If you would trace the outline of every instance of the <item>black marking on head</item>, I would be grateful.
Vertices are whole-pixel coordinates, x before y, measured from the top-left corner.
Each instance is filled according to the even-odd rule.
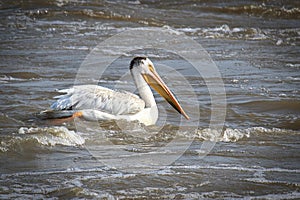
[[[135,57],[130,63],[130,70],[136,65],[142,64],[141,63],[142,60],[146,60],[148,58],[144,57]]]

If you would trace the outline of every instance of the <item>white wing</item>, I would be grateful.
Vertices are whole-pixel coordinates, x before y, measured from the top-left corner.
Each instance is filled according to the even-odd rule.
[[[54,110],[68,110],[72,109],[75,110],[92,109],[115,115],[119,115],[134,114],[144,109],[145,107],[145,102],[136,95],[125,91],[116,91],[103,87],[95,85],[82,85],[76,86],[68,89],[59,90],[60,93],[66,93],[56,97],[58,100],[50,106]]]

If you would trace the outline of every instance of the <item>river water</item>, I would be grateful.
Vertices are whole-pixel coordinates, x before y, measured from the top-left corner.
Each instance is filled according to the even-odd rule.
[[[58,0],[49,2],[34,0],[30,1],[0,1],[1,68],[0,73],[1,102],[0,125],[0,199],[194,199],[300,199],[300,94],[299,90],[300,78],[299,46],[300,42],[300,3],[296,1],[157,1],[153,0],[137,1],[100,1]],[[191,98],[187,89],[181,81],[169,71],[157,70],[182,103],[192,120],[186,122],[158,95],[154,93],[160,110],[160,117],[156,126],[146,127],[137,123],[115,122],[88,122],[80,119],[60,124],[39,119],[36,114],[47,109],[54,101],[53,97],[58,95],[57,90],[72,86],[85,59],[97,45],[116,34],[137,29],[142,30],[160,29],[190,37],[205,49],[219,70],[226,92],[226,116],[222,130],[211,128],[212,101],[209,89],[200,74],[195,74],[194,68],[180,57],[169,52],[141,47],[139,51],[122,53],[107,50],[106,54],[118,56],[100,80],[83,80],[111,88],[117,85],[125,86],[132,83],[120,79],[128,70],[129,62],[135,56],[141,54],[149,56],[155,65],[167,66],[183,75],[192,88],[196,98]],[[205,144],[212,147],[208,153],[203,151]]]

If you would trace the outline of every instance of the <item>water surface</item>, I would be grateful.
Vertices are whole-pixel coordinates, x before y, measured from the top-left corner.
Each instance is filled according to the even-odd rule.
[[[4,199],[60,198],[105,199],[147,199],[151,198],[166,199],[295,199],[300,197],[299,145],[300,141],[300,95],[299,91],[300,75],[299,70],[300,6],[297,1],[163,1],[64,1],[42,2],[33,0],[28,2],[11,1],[0,3],[1,56],[0,85],[1,89],[0,138],[0,197]],[[86,56],[102,41],[122,31],[137,28],[147,29],[153,27],[157,27],[187,35],[191,37],[205,48],[218,67],[225,85],[227,104],[227,112],[224,129],[217,138],[213,138],[215,130],[209,129],[211,104],[209,92],[205,83],[184,60],[174,54],[152,50],[129,52],[118,59],[110,66],[101,80],[93,80],[103,86],[113,88],[117,83],[125,86],[132,83],[118,81],[127,72],[130,60],[138,53],[147,54],[156,65],[162,64],[173,68],[182,73],[194,89],[199,103],[200,119],[193,119],[200,122],[198,127],[188,127],[186,131],[178,131],[181,137],[194,138],[192,144],[180,158],[168,166],[149,166],[145,172],[137,169],[146,167],[137,162],[135,170],[120,170],[102,163],[101,159],[116,156],[116,150],[133,155],[156,152],[152,149],[168,144],[178,129],[179,116],[159,95],[155,94],[161,113],[159,122],[153,127],[145,127],[136,123],[124,124],[122,130],[113,122],[100,122],[95,129],[76,129],[75,125],[89,123],[80,121],[56,125],[38,120],[35,114],[48,108],[57,94],[56,90],[72,86],[79,68]],[[160,74],[185,104],[186,111],[192,116],[198,116],[181,82],[162,71]],[[96,156],[89,150],[95,150],[103,141],[102,135],[113,143],[112,148],[105,151],[101,158]],[[213,139],[217,143],[205,158],[199,150],[203,143]],[[178,149],[164,152],[162,156],[166,158],[171,157],[182,145],[178,142]],[[163,119],[167,119],[166,125]]]

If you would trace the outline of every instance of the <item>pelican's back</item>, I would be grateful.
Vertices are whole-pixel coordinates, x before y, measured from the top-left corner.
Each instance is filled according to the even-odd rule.
[[[134,114],[144,109],[145,107],[145,102],[136,95],[125,91],[116,91],[103,87],[96,85],[80,85],[67,89],[59,90],[60,93],[66,93],[56,97],[57,101],[51,105],[51,109],[56,110],[77,110],[92,109],[101,111],[109,114],[118,115],[123,115]]]

